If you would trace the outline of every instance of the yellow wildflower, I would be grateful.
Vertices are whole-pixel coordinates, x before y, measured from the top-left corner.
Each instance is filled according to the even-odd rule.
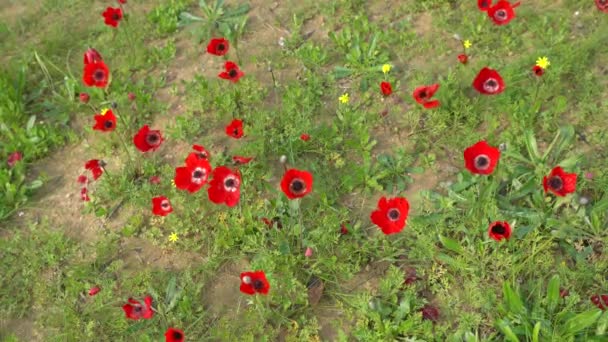
[[[463,43],[464,48],[467,49],[471,47],[472,45],[471,41],[469,40],[465,40]]]
[[[101,110],[100,115],[104,116],[110,109],[109,108],[105,108]]]
[[[550,62],[548,58],[546,57],[539,57],[536,61],[536,65],[541,68],[543,69],[547,69],[547,68],[550,64]]]
[[[390,64],[384,64],[382,67],[382,72],[385,74],[387,74],[391,69],[392,68]]]
[[[169,241],[174,243],[179,240],[178,234],[174,232],[169,236]]]
[[[349,101],[349,94],[347,93],[345,93],[339,97],[339,101],[344,104],[348,103]]]
[[[173,187],[176,187],[176,184],[174,179],[171,179],[171,183]]]

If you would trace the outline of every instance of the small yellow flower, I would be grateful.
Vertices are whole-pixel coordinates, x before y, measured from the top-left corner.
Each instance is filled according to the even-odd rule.
[[[543,69],[547,69],[547,68],[550,64],[550,62],[548,58],[546,57],[539,57],[536,61],[536,65],[541,68]]]
[[[174,179],[171,179],[171,183],[173,187],[176,187],[176,184]]]
[[[347,93],[345,93],[339,97],[339,101],[344,104],[348,103],[349,101],[349,94]]]
[[[174,232],[169,236],[169,241],[174,243],[179,240],[178,234]]]
[[[389,64],[384,64],[382,67],[382,71],[385,75],[386,74],[391,70],[392,66]]]
[[[110,109],[109,108],[105,108],[101,110],[100,115],[104,116]]]
[[[463,43],[464,48],[467,49],[471,47],[472,45],[471,41],[469,40],[465,40]]]

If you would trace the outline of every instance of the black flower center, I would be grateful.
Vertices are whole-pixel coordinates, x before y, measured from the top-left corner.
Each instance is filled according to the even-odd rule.
[[[490,163],[490,162],[489,158],[485,155],[479,155],[474,159],[475,167],[479,170],[484,170],[488,168]]]
[[[253,286],[256,291],[258,291],[262,290],[264,286],[263,282],[259,279],[257,279],[253,281]]]
[[[178,331],[173,331],[173,338],[177,340],[181,340],[183,337],[182,333]]]
[[[506,233],[506,229],[503,225],[499,224],[497,224],[492,227],[492,233],[498,235],[502,235]]]
[[[561,178],[557,176],[555,176],[550,178],[549,182],[548,182],[550,187],[555,190],[560,190],[563,186],[563,182]]]
[[[419,96],[422,100],[423,99],[427,97],[427,93],[426,90],[422,90],[419,94]]]
[[[164,200],[161,204],[161,207],[164,209],[168,209],[170,205],[169,206],[169,202],[165,200],[165,202]]]
[[[291,182],[290,187],[291,191],[294,193],[302,193],[304,190],[305,192],[306,187],[305,183],[300,179],[295,179]]]
[[[486,0],[482,1],[481,6],[483,8],[487,8],[488,6],[488,2],[489,1]]]
[[[134,305],[134,311],[137,313],[141,313],[142,309],[143,309],[140,305],[136,305],[135,307]]]
[[[230,69],[228,73],[231,78],[235,78],[236,77],[238,73],[236,69]]]
[[[234,128],[233,130],[233,134],[234,136],[238,136],[239,134],[239,130],[238,128]]]
[[[391,221],[396,221],[398,220],[400,216],[400,212],[398,209],[394,208],[393,208],[388,211],[387,216]]]
[[[194,177],[192,178],[198,179],[202,178],[204,174],[204,172],[200,170],[195,170],[192,175]]]
[[[497,11],[496,11],[494,16],[495,16],[496,19],[502,21],[506,19],[507,15],[507,14],[506,10],[502,9],[501,9]]]
[[[539,67],[538,67],[534,69],[535,74],[538,75],[542,75],[543,73],[543,69]]]
[[[495,79],[491,78],[484,82],[483,87],[487,92],[494,92],[498,90],[498,83]]]
[[[201,152],[197,154],[199,158],[203,159],[207,159],[208,157],[209,156],[205,153]]]
[[[218,51],[222,51],[225,50],[225,45],[222,43],[221,43],[217,45],[217,49]]]
[[[106,75],[104,71],[100,69],[97,69],[93,74],[93,78],[97,81],[103,81],[105,79],[105,75]]]
[[[112,128],[114,124],[113,121],[109,120],[107,120],[104,122],[104,126],[107,130],[108,129]]]
[[[116,21],[120,20],[120,15],[116,12],[114,12],[111,17],[112,17],[113,20]]]
[[[235,187],[236,184],[234,179],[233,178],[230,178],[226,179],[224,183],[225,187],[226,187],[230,188]]]
[[[160,142],[160,137],[158,133],[154,132],[151,132],[146,135],[146,141],[148,144],[149,145],[154,146],[159,144]]]

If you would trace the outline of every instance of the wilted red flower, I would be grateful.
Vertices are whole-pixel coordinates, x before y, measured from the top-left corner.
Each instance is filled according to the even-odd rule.
[[[492,0],[478,0],[478,6],[481,11],[487,11],[492,5]]]
[[[421,310],[422,315],[424,320],[429,320],[433,322],[439,321],[438,320],[440,315],[439,311],[436,307],[426,304]]]
[[[548,190],[558,196],[565,196],[576,191],[576,187],[577,173],[566,173],[561,167],[557,166],[558,167],[553,168],[549,176],[545,176],[543,179],[543,187],[546,194]]]
[[[206,184],[208,177],[211,172],[211,166],[207,160],[199,158],[195,153],[191,153],[185,160],[186,166],[176,168],[175,176],[174,180],[175,184],[178,189],[186,190],[192,193],[196,192],[202,188],[204,184]]]
[[[266,295],[268,293],[270,286],[263,271],[256,271],[252,272],[245,272],[241,273],[240,277],[241,281],[240,290],[241,292],[246,294],[253,295],[259,293]]]
[[[128,98],[130,101],[134,101],[136,99],[136,95],[132,92],[129,92],[128,94]]]
[[[78,179],[77,177],[77,182],[80,184],[87,184],[88,182],[88,177],[85,175],[79,175]]]
[[[195,153],[199,158],[208,160],[210,156],[209,152],[201,145],[194,144],[192,147],[193,150],[196,151]]]
[[[591,302],[600,309],[604,311],[608,308],[608,295],[604,294],[605,295],[595,295],[590,298]]]
[[[207,52],[214,55],[221,56],[225,55],[228,51],[229,47],[229,41],[223,38],[212,38],[207,47]]]
[[[234,83],[236,83],[244,74],[235,63],[231,61],[227,61],[224,66],[225,70],[218,75],[220,78],[229,80]]]
[[[341,235],[345,235],[348,234],[348,230],[345,224],[343,223],[342,222],[340,229],[340,233]]]
[[[89,87],[93,86],[102,88],[106,87],[109,81],[110,73],[109,69],[103,61],[99,61],[92,63],[86,64],[84,68],[83,79],[84,84]]]
[[[539,77],[543,75],[544,73],[544,69],[541,67],[537,65],[534,65],[532,69],[534,74]]]
[[[276,227],[279,229],[281,229],[283,227],[279,217],[275,217],[271,220],[265,217],[261,218],[261,221],[265,223],[269,228],[273,228],[273,227],[276,223]]]
[[[489,224],[488,231],[489,237],[497,241],[500,241],[504,239],[507,240],[511,237],[512,230],[510,226],[507,221],[496,221]]]
[[[487,95],[491,95],[498,94],[504,91],[505,87],[505,83],[499,73],[495,70],[486,67],[480,70],[473,82],[473,86],[476,90],[482,94]]]
[[[81,188],[80,197],[81,195],[81,200],[86,202],[89,201],[90,201],[90,197],[88,195],[88,189],[85,185],[85,187]]]
[[[515,13],[513,9],[521,4],[518,2],[512,5],[509,1],[503,0],[499,0],[495,5],[489,8],[487,12],[489,16],[496,25],[504,25],[508,24],[511,20],[515,18]]]
[[[152,210],[153,214],[159,216],[166,216],[173,211],[173,209],[170,203],[168,198],[164,196],[157,196],[159,197],[154,197],[152,200],[153,209]]]
[[[463,64],[467,64],[468,60],[468,56],[465,54],[461,54],[457,56],[459,57],[458,58],[459,62]]]
[[[564,288],[560,288],[560,293],[559,291],[560,298],[564,298],[568,296],[569,296],[569,290]]]
[[[234,171],[224,166],[219,166],[214,169],[212,173],[212,179],[209,183],[208,194],[209,200],[216,204],[225,203],[228,207],[232,207],[239,203],[240,193],[241,177],[239,171]]]
[[[126,4],[127,2],[127,0],[119,0],[117,1],[121,4]]]
[[[391,95],[392,91],[392,87],[390,83],[385,81],[384,81],[380,83],[380,89],[384,96],[388,96]]]
[[[85,104],[89,102],[90,98],[89,94],[87,93],[80,93],[79,96],[79,100],[83,103]]]
[[[101,288],[99,286],[95,286],[91,288],[88,292],[89,296],[95,296],[97,294],[101,291]]]
[[[606,13],[608,13],[608,0],[595,0],[596,5],[599,10],[602,11]]]
[[[116,118],[111,109],[105,109],[100,112],[102,113],[94,115],[95,123],[93,127],[94,130],[99,130],[103,132],[108,132],[113,131],[116,127]]]
[[[405,274],[404,284],[407,285],[413,284],[413,283],[418,279],[416,269],[414,268],[407,268]]]
[[[185,338],[183,331],[175,328],[169,328],[165,333],[165,342],[183,342]]]
[[[313,183],[313,178],[312,174],[308,172],[295,169],[290,169],[285,172],[280,185],[283,191],[289,199],[294,199],[303,197],[312,191]]]
[[[413,93],[413,96],[416,102],[422,104],[425,108],[430,109],[438,107],[441,103],[437,100],[431,100],[435,93],[438,89],[440,85],[438,84],[434,84],[429,86],[422,86],[415,89]]]
[[[386,197],[381,197],[378,202],[377,209],[371,213],[370,217],[371,221],[379,227],[385,235],[393,234],[402,231],[405,226],[409,211],[409,203],[406,198],[400,197],[387,199]]]
[[[103,18],[104,16],[104,21],[106,25],[114,27],[117,27],[119,23],[123,17],[122,9],[121,8],[117,8],[107,7],[107,8],[102,14]]]
[[[498,162],[501,153],[499,148],[488,145],[486,141],[480,141],[464,150],[464,156],[465,166],[471,173],[476,174],[488,175],[492,173]]]
[[[7,161],[8,166],[11,168],[15,166],[17,162],[22,160],[23,156],[21,152],[16,151],[14,152],[13,152],[8,156]]]
[[[133,138],[133,142],[136,148],[142,152],[146,152],[151,150],[154,151],[160,146],[163,140],[160,130],[150,130],[149,125],[144,125]]]
[[[154,316],[154,312],[151,307],[152,303],[152,297],[147,295],[144,299],[144,306],[138,301],[131,298],[128,299],[128,303],[122,306],[125,313],[126,318],[135,320],[144,319],[150,319]]]
[[[227,135],[236,139],[238,139],[242,137],[244,133],[243,128],[243,124],[242,120],[237,119],[233,119],[230,124],[225,127],[225,131]]]
[[[253,158],[253,157],[235,156],[233,156],[233,161],[237,164],[241,164],[241,165],[249,163]]]
[[[301,133],[300,139],[303,141],[309,141],[310,139],[310,135],[305,133],[303,133],[302,135]]]
[[[103,61],[102,57],[98,51],[93,48],[88,48],[86,52],[84,53],[83,60],[84,65],[101,62]]]
[[[103,173],[103,167],[106,165],[104,161],[93,159],[94,160],[90,160],[85,163],[85,169],[89,170],[92,174],[94,180],[97,180]]]
[[[159,184],[161,182],[161,178],[158,176],[152,176],[149,178],[149,182],[152,184]]]

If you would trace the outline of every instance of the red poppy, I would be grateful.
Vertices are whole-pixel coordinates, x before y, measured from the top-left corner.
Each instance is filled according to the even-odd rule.
[[[231,61],[227,61],[224,66],[225,70],[218,75],[220,78],[229,80],[234,83],[236,83],[244,74],[235,63]]]
[[[382,92],[384,96],[388,96],[391,95],[392,91],[392,87],[390,83],[385,81],[380,83],[381,92]]]
[[[117,27],[119,23],[123,17],[123,13],[121,8],[116,8],[108,7],[101,15],[105,18],[104,21],[106,25],[114,27]]]
[[[229,207],[232,207],[239,203],[240,193],[241,177],[239,171],[234,171],[224,166],[219,166],[212,171],[212,179],[209,183],[208,194],[209,200],[216,204],[225,204]]]
[[[160,130],[150,130],[149,125],[144,125],[133,138],[133,142],[137,149],[142,152],[146,152],[151,150],[154,151],[160,146],[163,140]]]
[[[88,293],[90,297],[91,296],[94,296],[100,292],[101,290],[101,288],[99,286],[95,286],[91,288]]]
[[[458,59],[461,64],[467,64],[468,60],[468,56],[465,54],[460,54],[459,56],[458,54]]]
[[[599,10],[602,11],[606,13],[608,13],[608,0],[595,0],[596,5]]]
[[[208,177],[211,172],[211,166],[207,160],[199,158],[195,153],[191,153],[185,160],[185,166],[176,168],[174,181],[177,188],[182,190],[186,190],[192,193],[196,192],[202,188],[206,184]]]
[[[343,223],[342,222],[340,229],[340,234],[342,235],[346,235],[348,234],[348,230],[345,224]]]
[[[94,180],[97,180],[103,173],[103,167],[106,165],[104,161],[93,159],[94,160],[90,160],[85,163],[85,169],[91,171]]]
[[[501,154],[500,149],[488,145],[486,141],[480,141],[464,150],[464,156],[465,166],[471,173],[476,174],[488,175],[492,173],[497,164]]]
[[[88,177],[85,175],[79,175],[78,179],[77,177],[77,182],[80,184],[87,184],[88,182]]]
[[[241,164],[241,165],[249,163],[253,158],[253,157],[235,156],[233,156],[233,161],[237,164]]]
[[[183,331],[175,328],[169,328],[165,333],[165,338],[166,342],[183,342],[185,338]]]
[[[295,169],[290,169],[285,172],[280,185],[283,191],[289,199],[294,199],[303,197],[312,191],[313,183],[313,178],[312,174],[308,172]]]
[[[194,144],[192,147],[193,150],[196,151],[195,153],[199,158],[208,160],[210,156],[209,152],[201,145]]]
[[[509,1],[503,0],[499,0],[494,6],[490,7],[487,11],[488,15],[496,25],[504,25],[508,24],[511,20],[515,18],[515,13],[513,9],[521,4],[518,2],[512,5]]]
[[[504,239],[507,240],[511,237],[512,230],[510,226],[507,221],[496,221],[489,224],[488,231],[489,237],[497,241],[500,241]]]
[[[207,47],[207,52],[214,55],[221,56],[225,55],[228,51],[229,47],[229,41],[223,38],[212,38]]]
[[[85,104],[89,102],[90,98],[89,94],[87,93],[80,93],[79,96],[79,100],[83,103]]]
[[[88,195],[88,190],[86,186],[82,188],[81,187],[80,197],[81,195],[81,200],[86,202],[89,201],[90,201],[90,197]]]
[[[86,64],[84,68],[83,79],[84,84],[90,87],[94,86],[96,87],[103,88],[107,86],[109,81],[110,73],[109,69],[103,61],[100,61],[92,63]]]
[[[487,11],[492,5],[492,0],[478,0],[478,6],[481,11]]]
[[[415,89],[413,93],[413,96],[416,102],[422,104],[425,108],[430,109],[438,107],[441,103],[437,100],[430,100],[438,89],[440,85],[438,84],[434,84],[429,86],[422,86]]]
[[[166,216],[173,211],[173,209],[170,203],[168,198],[164,196],[157,196],[159,197],[154,197],[152,200],[153,209],[152,210],[153,214],[159,216]]]
[[[480,70],[473,82],[473,86],[476,90],[482,94],[487,95],[491,95],[498,94],[504,91],[505,87],[505,83],[499,73],[495,70],[486,67]]]
[[[266,295],[269,291],[270,285],[266,278],[264,271],[255,271],[253,272],[245,272],[241,273],[240,277],[241,281],[240,290],[241,292],[246,294],[253,295],[259,293]]]
[[[102,57],[98,51],[93,48],[88,48],[86,52],[84,53],[83,60],[84,65],[101,62],[103,61]]]
[[[144,319],[150,319],[154,316],[154,312],[151,307],[152,301],[152,297],[147,295],[144,299],[144,306],[138,301],[131,298],[128,299],[128,303],[122,307],[125,313],[126,318],[135,320]]]
[[[590,298],[591,302],[596,306],[603,311],[605,311],[608,307],[608,295],[604,294],[605,295],[595,295]]]
[[[532,69],[534,74],[539,77],[543,75],[544,73],[544,69],[537,65],[534,65]]]
[[[438,320],[440,315],[439,311],[436,307],[426,304],[421,310],[422,315],[424,320],[429,320],[433,322],[439,321]]]
[[[96,122],[92,129],[99,130],[103,132],[108,132],[113,131],[116,127],[116,118],[111,109],[104,109],[101,113],[94,116]]]
[[[387,199],[386,197],[381,197],[378,203],[377,209],[371,213],[370,217],[371,221],[379,227],[385,235],[393,234],[402,231],[405,226],[409,211],[409,203],[406,198],[400,197]]]
[[[15,151],[8,156],[7,161],[9,168],[11,168],[15,166],[17,162],[22,160],[23,156],[21,152]]]
[[[577,173],[566,173],[561,167],[557,166],[558,167],[553,168],[549,176],[545,176],[543,179],[543,187],[546,194],[548,190],[553,193],[557,196],[565,196],[576,191],[576,187]]]
[[[305,133],[303,133],[302,135],[301,133],[300,139],[303,141],[309,141],[310,139],[310,135]]]
[[[238,139],[242,137],[244,133],[243,128],[243,124],[242,120],[237,119],[233,119],[230,124],[225,127],[225,131],[227,135],[236,139]]]

